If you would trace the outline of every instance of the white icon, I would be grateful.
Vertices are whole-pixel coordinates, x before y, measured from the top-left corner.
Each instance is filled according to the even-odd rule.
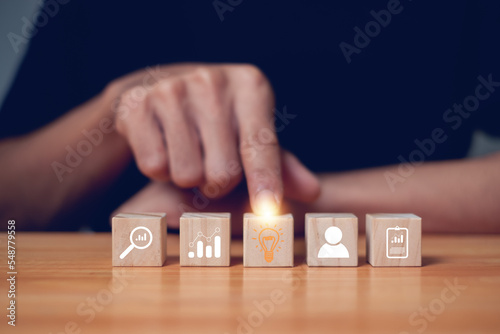
[[[196,241],[196,254],[197,258],[203,258],[204,254],[204,244],[202,240],[197,240],[200,238],[205,238],[206,242],[209,243],[214,239],[213,254],[212,253],[212,245],[206,245],[205,250],[205,258],[212,258],[213,255],[215,258],[221,258],[221,237],[217,235],[214,238],[214,235],[220,232],[220,228],[217,227],[212,235],[207,237],[201,231],[197,233],[197,237],[193,241],[189,243],[189,247],[194,247]],[[194,251],[188,251],[188,258],[194,258],[195,256]]]
[[[145,249],[149,247],[151,245],[153,238],[152,232],[147,228],[143,226],[140,226],[133,229],[130,234],[130,243],[131,243],[127,249],[120,255],[120,259],[124,259],[134,248],[141,249]],[[141,230],[139,231],[144,231],[146,232],[141,235],[137,235],[134,241],[133,236],[135,232]],[[148,238],[148,233],[149,235],[149,241],[147,240]],[[146,245],[140,245],[144,243]]]
[[[331,226],[326,230],[324,235],[327,242],[321,247],[318,253],[318,258],[349,258],[349,253],[346,247],[340,242],[342,238],[342,233],[341,229],[335,226]]]
[[[386,233],[386,258],[408,258],[408,228],[400,228],[398,225],[394,228],[387,228]]]

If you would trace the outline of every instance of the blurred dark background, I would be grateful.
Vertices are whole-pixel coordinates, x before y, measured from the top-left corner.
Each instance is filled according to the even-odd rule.
[[[474,93],[480,75],[500,81],[499,47],[500,19],[499,4],[493,1],[401,1],[388,23],[367,34],[365,29],[368,22],[377,22],[372,12],[378,13],[397,3],[393,1],[220,1],[70,1],[64,4],[49,0],[40,12],[39,1],[8,1],[0,3],[1,53],[0,74],[0,138],[24,134],[44,125],[97,94],[112,80],[137,69],[160,64],[190,61],[201,62],[240,62],[256,64],[268,76],[276,92],[277,126],[284,125],[279,133],[281,144],[296,154],[308,167],[317,172],[340,171],[398,163],[400,155],[406,159],[416,147],[414,141],[429,138],[433,129],[442,127],[448,137],[426,160],[454,159],[484,154],[499,149],[500,121],[500,92],[494,93],[455,130],[443,117],[447,109]],[[111,207],[119,205],[146,182],[132,165],[116,186],[104,195],[107,203],[94,203],[94,209],[104,217]],[[31,20],[37,12],[40,25],[47,18],[29,43],[13,46],[12,33],[23,36],[24,17]],[[344,42],[355,47],[356,27],[365,33],[365,45],[347,59],[339,45]],[[293,115],[283,123],[283,113]],[[58,4],[58,11],[54,14],[54,4]]]

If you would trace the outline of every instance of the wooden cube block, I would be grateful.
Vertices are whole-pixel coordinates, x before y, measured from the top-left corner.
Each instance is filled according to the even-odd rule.
[[[230,213],[184,213],[180,219],[180,266],[230,266],[230,253],[231,231]]]
[[[413,214],[366,214],[366,241],[367,261],[373,266],[421,266],[421,218]]]
[[[166,242],[167,236],[166,213],[122,213],[112,217],[112,266],[162,266],[166,259]]]
[[[278,216],[259,216],[249,213],[244,213],[243,237],[244,249],[244,267],[293,267],[294,261],[294,227],[293,216],[289,214]]]
[[[357,249],[358,233],[358,220],[355,215],[348,213],[307,213],[305,217],[305,232],[307,255],[307,262],[308,266],[358,266],[358,253]]]

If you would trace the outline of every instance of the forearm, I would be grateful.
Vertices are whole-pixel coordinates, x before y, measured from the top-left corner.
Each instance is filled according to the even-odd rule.
[[[124,139],[114,131],[112,103],[114,98],[109,92],[105,92],[71,111],[50,124],[26,136],[7,140],[0,143],[0,181],[2,188],[0,195],[0,219],[17,219],[23,228],[44,228],[55,215],[71,208],[85,196],[110,184],[119,174],[126,165],[130,158],[129,150]]]
[[[355,212],[360,218],[360,222],[364,223],[364,214],[371,212],[410,212],[422,216],[424,231],[432,232],[483,233],[500,233],[500,208],[499,204],[500,194],[500,154],[498,153],[484,158],[441,162],[431,162],[415,167],[414,171],[402,177],[398,170],[398,166],[392,166],[341,173],[326,174],[321,176],[322,192],[320,198],[312,204],[307,206],[306,210],[322,212]],[[363,223],[359,228],[364,229]]]

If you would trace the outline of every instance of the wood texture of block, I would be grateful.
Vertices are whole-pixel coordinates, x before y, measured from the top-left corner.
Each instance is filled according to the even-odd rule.
[[[16,327],[9,331],[6,325],[0,325],[0,332],[6,334],[130,334],[136,333],[225,334],[390,334],[498,334],[500,326],[500,234],[442,234],[424,235],[422,252],[424,264],[433,264],[423,270],[418,267],[350,268],[306,267],[297,265],[293,268],[244,268],[238,264],[227,267],[179,267],[173,259],[179,256],[179,236],[169,232],[167,243],[167,266],[157,268],[111,267],[110,233],[64,233],[44,232],[40,233],[21,233],[16,241],[18,272],[17,278]],[[305,257],[304,238],[295,237],[295,259]],[[242,240],[233,240],[231,246],[233,260],[243,254]],[[364,233],[359,236],[359,258],[365,258]],[[9,285],[2,283],[2,307],[9,307],[6,296]],[[0,246],[7,248],[8,234],[4,232],[0,234]],[[96,315],[94,321],[84,322],[92,314]],[[477,224],[479,218],[469,223]],[[7,271],[7,264],[1,269]]]
[[[167,236],[166,213],[122,213],[112,217],[112,266],[163,266],[166,259],[166,240]]]
[[[358,266],[358,253],[357,249],[358,235],[358,220],[355,215],[348,213],[307,213],[305,217],[305,236],[307,255],[307,262],[308,266]]]
[[[278,216],[259,216],[249,213],[244,213],[243,233],[244,263],[244,267],[293,267],[294,263],[294,227],[293,216],[289,214]]]
[[[421,266],[421,218],[413,214],[366,214],[366,243],[367,261],[373,266]]]
[[[180,219],[180,266],[230,266],[230,261],[231,224],[230,213],[184,213]]]

